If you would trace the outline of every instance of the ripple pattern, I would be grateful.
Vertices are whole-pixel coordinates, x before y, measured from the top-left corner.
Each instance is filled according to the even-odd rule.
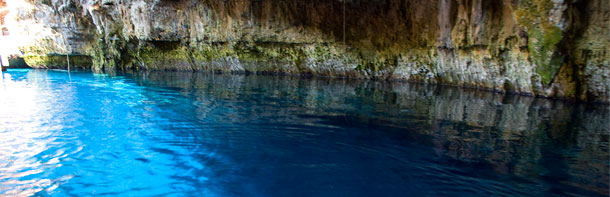
[[[202,73],[156,72],[101,74],[47,70],[15,70],[2,73],[0,88],[0,196],[87,196],[91,195],[132,196],[406,196],[608,196],[610,160],[608,144],[610,118],[608,106],[580,104],[467,90],[400,83],[246,75],[218,75]]]

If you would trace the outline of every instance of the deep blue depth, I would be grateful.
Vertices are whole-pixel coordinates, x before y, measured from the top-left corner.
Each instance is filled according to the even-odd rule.
[[[420,85],[416,84],[250,75],[219,75],[199,73],[169,72],[130,73],[103,75],[84,72],[15,69],[3,73],[0,85],[0,195],[76,196],[91,195],[132,196],[169,195],[182,196],[496,196],[607,196],[609,191],[609,148],[610,116],[607,105],[589,105],[452,88]]]

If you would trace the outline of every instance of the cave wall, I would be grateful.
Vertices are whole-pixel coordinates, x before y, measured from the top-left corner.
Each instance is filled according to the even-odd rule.
[[[7,3],[15,12],[11,19],[17,24],[15,30],[29,35],[22,47],[26,61],[35,66],[62,65],[61,58],[54,60],[49,56],[69,54],[89,56],[89,66],[85,60],[82,66],[104,71],[125,70],[171,70],[272,73],[360,78],[383,80],[404,80],[474,87],[499,91],[598,102],[610,102],[610,54],[606,51],[610,43],[610,2],[606,0],[500,0],[494,1],[472,0],[243,0],[30,0],[20,3]]]

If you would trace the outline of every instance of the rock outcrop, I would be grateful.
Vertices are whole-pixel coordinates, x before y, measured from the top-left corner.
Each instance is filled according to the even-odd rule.
[[[64,65],[64,58],[55,57],[68,55],[80,61],[76,65],[102,71],[127,70],[165,70],[282,73],[305,75],[317,75],[385,80],[404,80],[474,87],[498,91],[597,102],[610,102],[610,54],[606,51],[610,43],[610,0],[502,0],[492,1],[470,0],[252,0],[30,0],[23,3],[8,2],[8,7],[16,12],[7,16],[14,23],[12,31],[26,36],[21,47],[26,62],[35,67],[55,67]]]

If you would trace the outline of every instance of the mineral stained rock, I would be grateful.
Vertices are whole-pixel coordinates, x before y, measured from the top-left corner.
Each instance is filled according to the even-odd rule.
[[[103,71],[126,70],[167,70],[278,73],[387,80],[404,80],[474,87],[504,92],[563,98],[592,102],[610,102],[610,1],[605,0],[379,0],[29,0],[24,2],[10,1],[6,6],[13,12],[7,15],[10,32],[24,36],[21,48],[26,62],[35,67],[61,65],[63,59],[53,57],[68,54],[78,57],[80,66]]]

